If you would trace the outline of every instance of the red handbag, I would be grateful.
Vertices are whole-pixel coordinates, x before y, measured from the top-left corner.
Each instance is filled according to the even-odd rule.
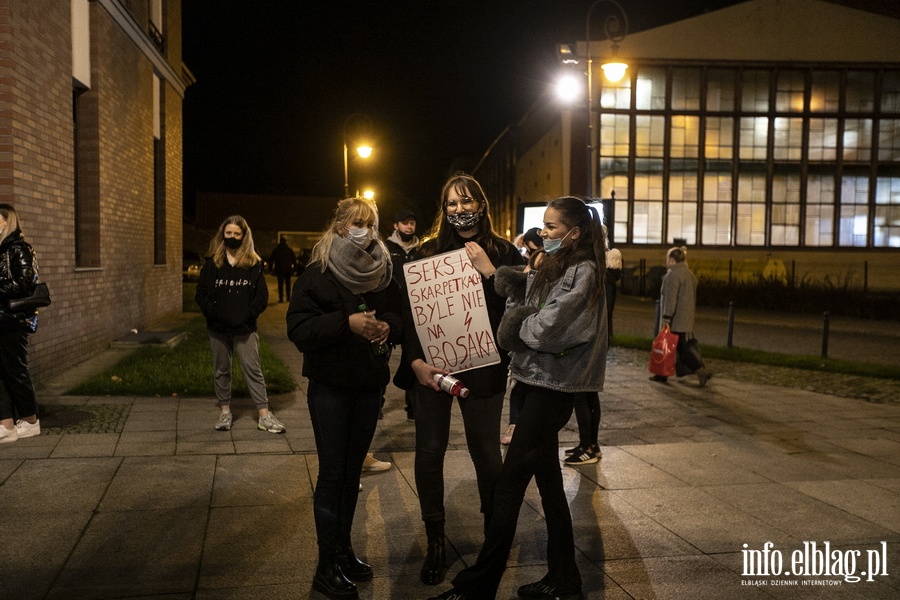
[[[678,340],[678,336],[671,332],[668,324],[663,326],[652,345],[648,370],[655,375],[666,377],[675,375],[676,351]]]

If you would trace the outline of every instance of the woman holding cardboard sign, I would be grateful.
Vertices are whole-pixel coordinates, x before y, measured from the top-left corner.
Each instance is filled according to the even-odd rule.
[[[410,364],[418,381],[413,390],[416,436],[415,475],[421,510],[428,540],[427,554],[419,576],[425,585],[437,585],[443,581],[445,573],[445,521],[443,463],[448,444],[453,396],[441,391],[433,375],[449,373],[446,369],[430,364],[417,336],[412,313],[418,308],[413,306],[405,314],[404,344],[408,346]],[[479,183],[469,175],[458,173],[445,182],[441,194],[441,207],[427,241],[422,244],[416,258],[421,259],[463,249],[482,280],[485,302],[494,339],[504,310],[505,300],[495,292],[493,277],[498,267],[505,265],[522,265],[523,260],[516,248],[493,231],[486,197]],[[498,435],[506,382],[508,358],[502,349],[499,363],[467,370],[459,375],[470,392],[468,398],[458,398],[463,419],[468,450],[475,467],[481,510],[485,517],[485,530],[490,520],[494,489],[502,464]]]
[[[460,572],[453,580],[454,588],[430,600],[481,600],[495,597],[512,546],[521,504],[532,477],[536,480],[547,525],[548,574],[539,581],[522,586],[518,589],[520,598],[582,600],[582,580],[576,563],[572,524],[559,463],[558,431],[570,420],[576,393],[597,393],[603,389],[607,348],[605,297],[605,244],[599,216],[594,208],[571,196],[553,200],[544,213],[544,257],[538,270],[499,269],[496,276],[498,291],[508,296],[507,309],[498,332],[498,342],[512,353],[510,373],[524,397],[515,431],[494,494],[493,516],[476,563]]]

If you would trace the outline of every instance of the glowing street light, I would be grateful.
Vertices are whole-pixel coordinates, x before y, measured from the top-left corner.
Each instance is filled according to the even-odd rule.
[[[344,198],[349,197],[349,172],[348,149],[348,133],[352,124],[353,130],[349,132],[357,139],[370,135],[372,125],[371,120],[368,116],[358,113],[353,113],[345,121],[343,127],[343,156],[344,178]],[[361,140],[356,149],[357,154],[362,158],[369,158],[373,152],[373,148]]]
[[[374,191],[370,189],[365,189],[362,195],[366,200],[373,201],[375,196],[375,192]]]
[[[585,40],[587,52],[587,130],[586,161],[586,197],[593,197],[593,125],[592,110],[593,106],[592,95],[592,63],[590,29],[591,17],[595,8],[599,5],[607,2],[613,5],[621,15],[611,14],[604,19],[603,26],[604,36],[613,42],[612,49],[613,60],[600,64],[605,76],[611,82],[615,83],[623,78],[628,67],[626,63],[615,59],[618,49],[618,45],[628,33],[628,19],[624,8],[615,0],[596,0],[588,9],[585,25]],[[557,93],[563,100],[572,101],[579,95],[580,87],[571,75],[562,77],[557,85]],[[559,61],[564,65],[578,65],[579,61],[568,45],[560,44],[557,50]]]
[[[574,101],[582,96],[582,87],[580,78],[570,74],[565,74],[558,80],[556,89],[558,97],[565,102],[570,103]]]

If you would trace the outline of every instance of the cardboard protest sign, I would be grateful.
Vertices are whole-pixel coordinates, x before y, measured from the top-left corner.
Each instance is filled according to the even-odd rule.
[[[481,276],[472,264],[464,249],[450,252],[406,263],[404,269],[407,290],[418,337],[425,354],[425,360],[433,366],[456,373],[500,362],[500,355],[491,328]]]

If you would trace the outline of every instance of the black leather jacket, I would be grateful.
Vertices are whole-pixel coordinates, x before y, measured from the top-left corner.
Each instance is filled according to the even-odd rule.
[[[0,244],[0,319],[15,318],[8,309],[8,300],[28,296],[34,291],[35,283],[34,257],[32,248],[25,240],[20,230],[17,229],[8,235]]]

